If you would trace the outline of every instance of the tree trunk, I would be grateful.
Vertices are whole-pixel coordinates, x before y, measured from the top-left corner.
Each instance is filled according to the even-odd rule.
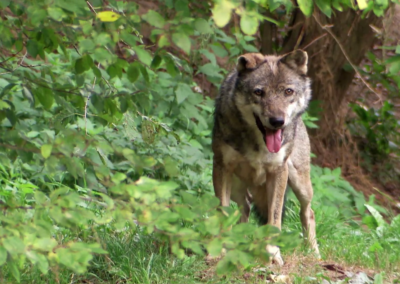
[[[370,50],[376,38],[370,25],[381,27],[383,21],[371,13],[362,20],[360,12],[349,9],[343,12],[338,12],[329,19],[316,8],[312,17],[306,18],[299,9],[295,10],[292,16],[291,30],[283,42],[283,47],[280,53],[284,54],[298,48],[306,50],[309,56],[309,75],[312,79],[313,99],[320,101],[321,112],[319,116],[319,129],[311,133],[313,142],[318,141],[318,145],[325,149],[313,147],[313,153],[322,154],[327,150],[332,150],[341,143],[340,138],[344,126],[342,109],[346,93],[355,75],[339,45],[329,33],[319,25],[315,18],[324,26],[330,26],[329,28],[336,37],[354,65],[358,66],[368,50]],[[264,38],[260,31],[262,52],[267,54],[268,39]]]

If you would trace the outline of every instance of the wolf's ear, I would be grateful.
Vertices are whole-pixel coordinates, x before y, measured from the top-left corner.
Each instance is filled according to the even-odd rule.
[[[241,72],[245,70],[250,70],[255,68],[265,61],[265,56],[259,53],[248,53],[243,55],[242,55],[238,58],[237,63],[237,67],[236,67],[238,72]]]
[[[296,50],[284,56],[280,59],[280,61],[288,65],[292,68],[296,70],[298,72],[303,75],[306,75],[308,69],[307,66],[308,60],[308,56],[306,52],[301,50]]]

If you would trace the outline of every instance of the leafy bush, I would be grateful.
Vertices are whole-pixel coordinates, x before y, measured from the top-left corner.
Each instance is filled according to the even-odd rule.
[[[195,18],[188,12],[177,13],[171,20],[152,9],[139,18],[137,5],[133,3],[111,2],[108,7],[118,12],[100,10],[102,2],[60,1],[50,4],[45,1],[2,1],[3,13],[7,20],[1,22],[2,38],[2,69],[0,107],[1,206],[5,213],[1,218],[0,265],[6,264],[13,277],[19,282],[28,261],[46,275],[49,269],[55,273],[60,265],[78,273],[85,272],[94,254],[107,254],[95,234],[99,226],[109,226],[114,230],[143,226],[148,234],[157,231],[169,237],[172,253],[183,258],[185,248],[202,255],[205,246],[212,255],[218,255],[223,247],[229,250],[220,265],[220,271],[228,271],[237,266],[248,266],[254,257],[268,258],[266,251],[260,248],[271,242],[281,243],[283,239],[267,227],[257,227],[251,224],[238,226],[228,230],[239,218],[239,212],[226,209],[229,215],[216,210],[218,203],[216,198],[203,192],[210,191],[211,169],[210,142],[213,102],[202,95],[193,80],[194,73],[202,73],[217,86],[226,72],[217,65],[214,52],[224,57],[228,46],[234,57],[244,49],[256,51],[248,42],[255,39],[238,34],[236,38],[228,36],[201,17]],[[203,51],[210,62],[194,69],[187,57],[176,55],[176,49],[163,48],[173,43],[185,52],[190,53],[192,42],[191,37],[200,39],[211,34],[216,43]],[[157,48],[146,45],[138,32],[142,24],[142,19],[154,27],[150,39],[158,40]],[[167,23],[171,28],[162,30]],[[251,232],[252,238],[244,238]]]
[[[279,235],[273,228],[251,224],[234,225],[239,218],[239,211],[229,208],[217,210],[218,201],[211,194],[211,158],[210,146],[213,103],[194,82],[201,76],[217,88],[227,71],[217,64],[217,58],[228,57],[230,61],[242,52],[255,52],[253,33],[262,19],[272,20],[260,14],[267,3],[248,2],[245,10],[235,1],[218,1],[213,7],[215,24],[208,14],[209,4],[198,1],[190,8],[187,1],[159,1],[158,11],[149,9],[144,15],[135,2],[109,1],[106,6],[100,1],[1,1],[1,29],[0,127],[0,204],[1,210],[0,263],[17,281],[26,276],[25,271],[38,269],[43,275],[51,271],[56,279],[61,268],[82,274],[95,259],[102,259],[110,248],[101,241],[99,230],[117,232],[142,229],[144,234],[159,233],[168,239],[172,252],[181,259],[188,250],[202,256],[204,247],[213,255],[218,255],[224,247],[228,252],[218,267],[218,272],[225,273],[240,267],[249,267],[256,258],[268,259],[264,247],[270,243],[288,247],[296,243],[290,233]],[[246,36],[238,29],[228,32],[220,28],[230,21],[232,11],[241,14],[240,25]],[[385,9],[387,5],[378,6],[370,0],[364,11]],[[308,16],[313,7],[302,1],[300,7]],[[278,2],[270,10],[282,4],[290,11],[293,7],[290,1]],[[140,32],[146,24],[149,29],[146,39]],[[357,195],[346,186],[334,184],[347,189],[352,198]],[[332,10],[330,5],[322,10],[327,14]],[[305,119],[311,127],[313,119],[309,117]]]
[[[365,70],[361,70],[362,74],[369,77],[369,82],[383,90],[386,98],[378,107],[367,107],[362,99],[350,105],[357,117],[348,121],[348,126],[352,135],[356,137],[363,160],[363,166],[373,173],[374,176],[384,183],[393,180],[398,181],[399,153],[400,135],[397,130],[399,124],[395,107],[395,102],[398,97],[400,82],[399,70],[400,66],[399,46],[393,46],[396,52],[385,59],[381,59],[372,53],[368,53],[368,63],[364,67]],[[388,47],[380,47],[387,49]]]

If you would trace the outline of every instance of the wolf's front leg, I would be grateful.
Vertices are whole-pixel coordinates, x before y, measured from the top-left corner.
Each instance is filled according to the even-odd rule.
[[[253,200],[258,211],[266,220],[267,218],[267,224],[274,226],[281,230],[282,216],[282,210],[284,201],[284,197],[287,184],[288,176],[288,167],[286,163],[284,165],[271,171],[267,172],[266,183],[266,187],[260,187],[254,192]],[[268,245],[266,249],[272,256],[272,260],[279,265],[283,265],[283,260],[281,256],[279,248],[276,246],[272,246]]]
[[[227,169],[224,165],[221,159],[215,154],[213,164],[213,183],[215,194],[220,200],[220,205],[224,207],[229,206],[230,202],[231,191],[232,181],[232,172]]]
[[[296,168],[290,160],[289,165],[289,184],[293,190],[293,191],[300,202],[301,209],[300,212],[300,216],[303,229],[303,234],[310,246],[314,251],[317,257],[321,258],[316,238],[316,228],[314,211],[311,208],[311,203],[313,195],[313,190],[311,181],[310,176],[310,165],[305,163],[302,167]]]

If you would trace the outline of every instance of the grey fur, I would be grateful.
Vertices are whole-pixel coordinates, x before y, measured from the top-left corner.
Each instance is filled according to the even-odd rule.
[[[284,194],[288,180],[301,204],[301,217],[304,231],[312,247],[319,256],[315,235],[315,225],[314,214],[310,206],[313,193],[310,178],[310,148],[308,135],[301,117],[307,107],[311,96],[310,79],[306,76],[307,68],[307,54],[303,51],[298,50],[283,57],[262,55],[255,53],[242,55],[238,59],[237,68],[229,74],[223,83],[215,105],[215,120],[212,145],[214,154],[213,173],[214,190],[222,206],[228,206],[230,199],[238,203],[242,211],[241,222],[247,222],[250,211],[250,202],[254,203],[258,211],[268,219],[268,223],[281,229],[281,216]],[[266,145],[267,133],[281,133],[282,130],[282,140],[270,135],[280,145],[277,153],[270,152]],[[279,264],[284,264],[277,247],[266,248],[273,256],[273,260]]]

